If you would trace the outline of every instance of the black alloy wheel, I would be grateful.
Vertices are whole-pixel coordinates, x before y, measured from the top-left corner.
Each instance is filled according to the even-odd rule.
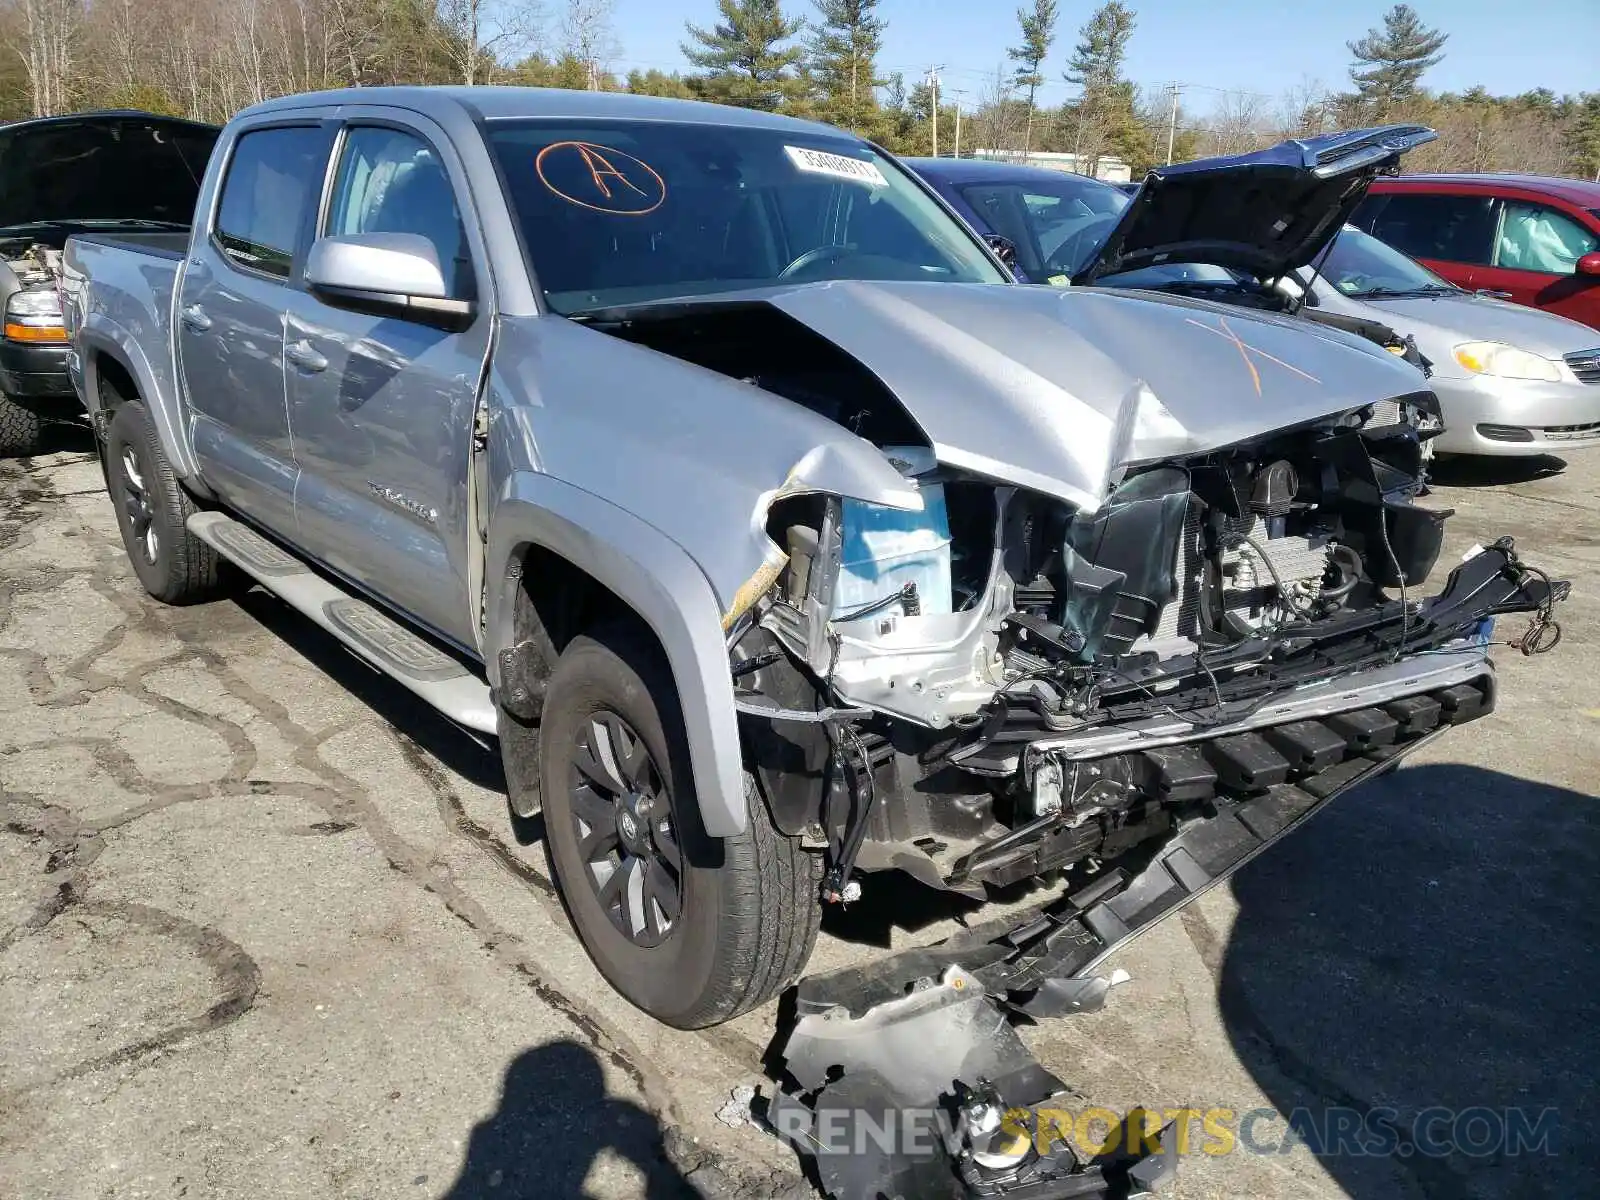
[[[641,948],[657,947],[671,935],[683,908],[683,860],[664,777],[643,739],[624,717],[602,708],[581,724],[570,750],[569,795],[579,854],[589,883],[603,911],[622,935]]]
[[[121,446],[121,453],[116,468],[120,472],[122,518],[126,524],[128,533],[127,544],[130,550],[136,550],[151,567],[158,566],[160,549],[160,534],[151,497],[137,447],[131,444]]]

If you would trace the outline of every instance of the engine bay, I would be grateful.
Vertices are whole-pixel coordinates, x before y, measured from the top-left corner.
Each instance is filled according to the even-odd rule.
[[[821,496],[793,498],[774,508],[768,530],[789,561],[760,622],[844,700],[938,729],[964,721],[1002,691],[1062,684],[1281,636],[1285,631],[1379,603],[1385,590],[1421,585],[1435,565],[1448,512],[1417,503],[1423,480],[1421,419],[1436,410],[1430,393],[1393,400],[1401,418],[1369,429],[1370,410],[1202,457],[1130,468],[1098,509],[1089,513],[1021,489],[992,485],[940,468],[915,447],[888,447],[884,454],[920,486],[925,511],[909,514]]]

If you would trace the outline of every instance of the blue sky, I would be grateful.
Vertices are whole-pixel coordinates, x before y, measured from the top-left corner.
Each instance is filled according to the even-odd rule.
[[[1128,0],[1139,16],[1129,54],[1129,76],[1142,86],[1163,87],[1169,80],[1195,85],[1183,101],[1192,111],[1205,112],[1222,89],[1256,91],[1275,99],[1308,78],[1332,87],[1347,87],[1349,56],[1344,45],[1380,22],[1389,0]],[[1559,94],[1600,90],[1600,0],[1411,0],[1426,23],[1450,33],[1445,60],[1425,77],[1424,85],[1436,90],[1461,90],[1480,83],[1496,94],[1515,94],[1543,86]],[[974,105],[1017,36],[1016,0],[881,0],[880,11],[888,25],[881,62],[885,69],[920,76],[930,64],[943,64],[944,88],[965,90],[965,103]],[[634,67],[681,71],[686,65],[679,49],[686,19],[709,26],[716,18],[715,0],[615,0],[615,24],[621,48],[612,65],[621,74]],[[1078,30],[1097,5],[1097,0],[1061,0],[1057,43],[1046,63],[1047,82],[1039,102],[1059,103],[1073,92],[1061,78]],[[784,0],[786,12],[814,14],[812,0]]]

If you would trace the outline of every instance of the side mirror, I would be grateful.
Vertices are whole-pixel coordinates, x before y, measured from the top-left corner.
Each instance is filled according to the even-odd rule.
[[[1600,251],[1595,251],[1581,256],[1576,263],[1576,272],[1581,275],[1594,276],[1600,276]]]
[[[306,283],[320,298],[338,306],[407,317],[421,322],[454,326],[469,322],[475,310],[471,301],[450,297],[434,245],[422,235],[403,233],[374,233],[322,237],[312,245],[305,271]]]

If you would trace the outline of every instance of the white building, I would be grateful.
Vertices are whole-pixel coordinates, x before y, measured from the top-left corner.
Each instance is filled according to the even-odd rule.
[[[1081,170],[1079,164],[1079,156],[1068,152],[1016,151],[983,149],[971,151],[972,158],[1007,162],[1069,173],[1089,174],[1087,157]],[[1095,166],[1095,177],[1110,182],[1126,182],[1131,180],[1131,166],[1124,161],[1110,155],[1100,155]]]

